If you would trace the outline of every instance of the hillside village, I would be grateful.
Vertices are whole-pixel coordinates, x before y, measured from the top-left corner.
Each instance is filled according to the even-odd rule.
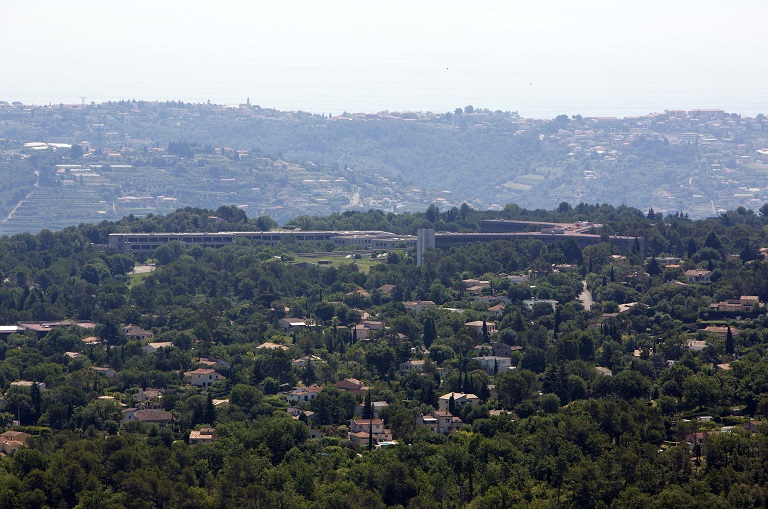
[[[183,209],[170,215],[0,238],[0,335],[1,424],[0,494],[20,506],[35,505],[12,486],[36,483],[39,506],[64,498],[70,506],[99,496],[116,507],[246,507],[249,501],[291,507],[356,507],[363,498],[373,507],[496,507],[559,503],[577,508],[594,499],[623,508],[636,498],[651,507],[663,507],[676,498],[691,504],[748,506],[762,500],[768,400],[766,349],[768,266],[763,215],[732,211],[717,219],[693,221],[687,217],[604,207],[577,219],[643,238],[622,251],[606,241],[580,248],[568,235],[549,243],[537,238],[468,243],[424,252],[421,266],[411,248],[335,250],[323,243],[278,242],[275,246],[244,239],[219,248],[170,242],[149,253],[120,252],[106,247],[109,234],[121,229],[157,231],[164,224],[203,224],[215,211]],[[316,220],[321,221],[381,221],[380,212]],[[481,223],[490,213],[469,209],[464,221]],[[560,215],[589,208],[563,206]],[[221,219],[222,232],[237,226]],[[515,221],[535,215],[522,209]],[[427,220],[424,213],[412,217],[418,225]],[[734,479],[729,489],[720,480],[727,475]],[[659,475],[648,481],[645,470]]]
[[[511,201],[526,207],[554,208],[560,202],[596,201],[654,209],[663,214],[681,212],[693,218],[708,217],[741,206],[757,210],[768,198],[762,179],[768,165],[768,123],[763,115],[750,119],[720,110],[674,110],[620,119],[561,115],[551,120],[525,119],[514,113],[468,107],[445,113],[391,112],[327,115],[270,110],[246,103],[236,107],[196,104],[121,101],[101,104],[35,106],[0,102],[0,165],[9,191],[0,204],[1,232],[8,234],[118,218],[128,215],[165,214],[184,206],[216,208],[221,203],[235,203],[252,215],[268,215],[282,223],[300,214],[324,215],[341,210],[419,211],[432,203],[444,210],[466,202],[477,209],[499,209]],[[465,176],[482,172],[485,178],[470,185]],[[410,140],[420,140],[418,154]]]

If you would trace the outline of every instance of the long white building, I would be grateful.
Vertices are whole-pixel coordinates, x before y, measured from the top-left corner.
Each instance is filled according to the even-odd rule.
[[[410,248],[416,247],[416,237],[412,235],[401,235],[380,231],[285,231],[249,232],[182,233],[114,233],[109,235],[108,247],[119,251],[134,252],[150,252],[167,243],[177,241],[187,245],[197,245],[217,248],[232,244],[238,237],[271,245],[275,245],[284,240],[299,243],[332,241],[336,246],[362,247],[366,249],[390,249],[404,245]]]

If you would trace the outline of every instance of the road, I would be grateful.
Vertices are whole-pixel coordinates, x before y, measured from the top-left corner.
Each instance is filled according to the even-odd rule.
[[[585,310],[589,311],[593,304],[593,300],[591,292],[587,288],[587,284],[585,279],[582,282],[583,289],[581,293],[578,298],[579,301],[581,301],[585,309]]]

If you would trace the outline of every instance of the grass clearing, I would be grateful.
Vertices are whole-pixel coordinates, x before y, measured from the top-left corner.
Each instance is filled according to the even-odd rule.
[[[337,268],[343,264],[356,264],[362,273],[368,274],[371,267],[378,264],[387,262],[386,256],[371,258],[369,252],[360,253],[361,259],[354,259],[355,254],[345,253],[312,253],[296,254],[292,255],[293,259],[290,263],[310,263],[314,265],[325,266],[332,266]],[[405,253],[399,252],[402,257]]]

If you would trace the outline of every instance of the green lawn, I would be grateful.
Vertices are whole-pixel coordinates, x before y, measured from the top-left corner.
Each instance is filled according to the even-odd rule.
[[[301,263],[305,262],[320,265],[338,267],[343,264],[347,264],[354,263],[358,266],[360,271],[366,274],[370,271],[371,266],[381,263],[386,263],[387,257],[382,257],[373,259],[369,257],[369,253],[361,253],[361,258],[357,259],[347,253],[341,254],[328,253],[326,254],[307,254],[303,255],[299,254],[292,255],[294,259],[289,263]]]

